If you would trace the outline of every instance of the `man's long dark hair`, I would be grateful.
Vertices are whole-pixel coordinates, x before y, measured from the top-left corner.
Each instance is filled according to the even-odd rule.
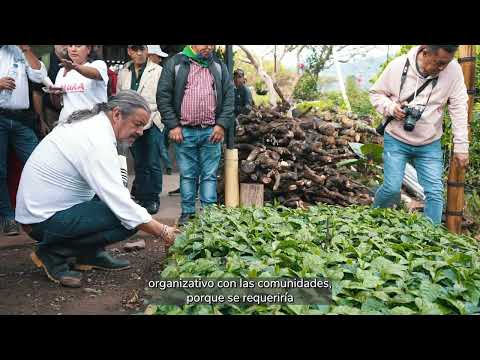
[[[101,112],[107,112],[112,110],[116,107],[118,107],[123,116],[127,117],[139,108],[143,109],[150,115],[151,111],[147,102],[144,98],[135,91],[131,90],[122,90],[117,95],[110,97],[107,103],[102,103],[96,104],[91,110],[79,110],[72,113],[69,117],[66,122],[71,123],[91,118]]]

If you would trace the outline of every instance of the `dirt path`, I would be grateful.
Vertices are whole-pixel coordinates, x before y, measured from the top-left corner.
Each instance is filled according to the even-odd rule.
[[[157,280],[162,261],[165,257],[164,248],[160,243],[144,233],[140,233],[127,241],[134,241],[138,238],[146,239],[146,249],[132,253],[125,253],[122,249],[127,240],[110,247],[115,256],[123,256],[131,261],[131,269],[119,272],[91,271],[84,273],[84,287],[77,289],[64,288],[49,281],[43,271],[36,268],[30,259],[30,255],[34,242],[24,234],[17,237],[7,237],[0,235],[0,315],[29,314],[132,314],[144,311],[146,304],[145,288],[149,280]],[[160,197],[161,203],[160,210],[153,218],[172,226],[180,215],[180,196],[168,196],[168,192],[177,189],[179,182],[179,174],[163,176],[163,192]],[[91,289],[97,292],[87,292],[84,288]],[[132,182],[134,177],[128,179]]]
[[[84,273],[84,288],[70,289],[55,284],[48,280],[43,271],[35,267],[29,256],[33,248],[31,246],[18,249],[9,249],[0,251],[0,315],[35,314],[57,315],[62,314],[94,314],[111,315],[131,314],[142,312],[148,303],[145,297],[145,288],[149,280],[156,280],[159,276],[158,272],[161,268],[161,263],[165,256],[163,245],[157,240],[143,236],[138,235],[127,241],[134,240],[142,236],[146,241],[146,246],[144,250],[128,253],[123,251],[122,246],[125,242],[119,243],[109,248],[115,256],[121,256],[130,260],[132,268],[124,271],[118,272],[89,271]]]

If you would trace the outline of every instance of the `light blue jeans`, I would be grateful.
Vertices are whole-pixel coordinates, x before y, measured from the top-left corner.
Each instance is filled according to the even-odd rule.
[[[430,144],[421,146],[413,146],[402,142],[385,133],[384,140],[384,183],[376,193],[373,207],[385,208],[390,207],[398,201],[399,196],[406,165],[408,160],[413,160],[413,164],[416,170],[419,183],[423,187],[426,198],[425,202],[424,215],[428,218],[435,224],[440,224],[443,210],[443,193],[444,189],[443,180],[443,172],[444,160],[440,140],[438,140]]]
[[[179,144],[175,144],[176,159],[180,174],[180,186],[182,214],[195,214],[195,201],[197,189],[197,185],[199,182],[199,195],[202,207],[209,205],[216,204],[217,200],[217,195],[216,180],[221,154],[221,143],[214,144],[208,140],[213,131],[213,127],[205,128],[190,128],[182,127],[183,142]]]

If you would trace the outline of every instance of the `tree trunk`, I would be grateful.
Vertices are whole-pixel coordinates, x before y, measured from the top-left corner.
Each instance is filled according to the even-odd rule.
[[[238,45],[244,52],[252,64],[255,68],[258,74],[264,81],[267,86],[268,90],[269,102],[272,107],[276,107],[279,98],[275,89],[273,80],[272,79],[263,68],[263,64],[255,58],[251,52],[243,45]]]
[[[299,49],[298,49],[296,54],[297,60],[297,74],[300,75],[300,67],[299,69],[300,62],[300,58],[302,51],[308,46],[306,45],[301,45]]]
[[[274,82],[273,84],[274,88],[281,99],[282,102],[286,108],[290,108],[290,104],[286,99],[283,94],[283,93],[277,83],[278,82]]]

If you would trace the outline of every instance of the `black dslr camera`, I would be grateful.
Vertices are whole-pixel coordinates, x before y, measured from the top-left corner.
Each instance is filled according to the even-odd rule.
[[[414,130],[417,121],[422,117],[423,111],[413,107],[403,106],[402,108],[406,115],[405,117],[404,130],[410,132]],[[383,136],[386,127],[395,117],[388,117],[384,123],[379,125],[376,129],[378,134]]]
[[[420,110],[413,107],[409,107],[407,106],[403,108],[406,115],[405,118],[404,126],[404,130],[409,132],[413,131],[416,125],[416,123],[421,117],[423,112]]]

